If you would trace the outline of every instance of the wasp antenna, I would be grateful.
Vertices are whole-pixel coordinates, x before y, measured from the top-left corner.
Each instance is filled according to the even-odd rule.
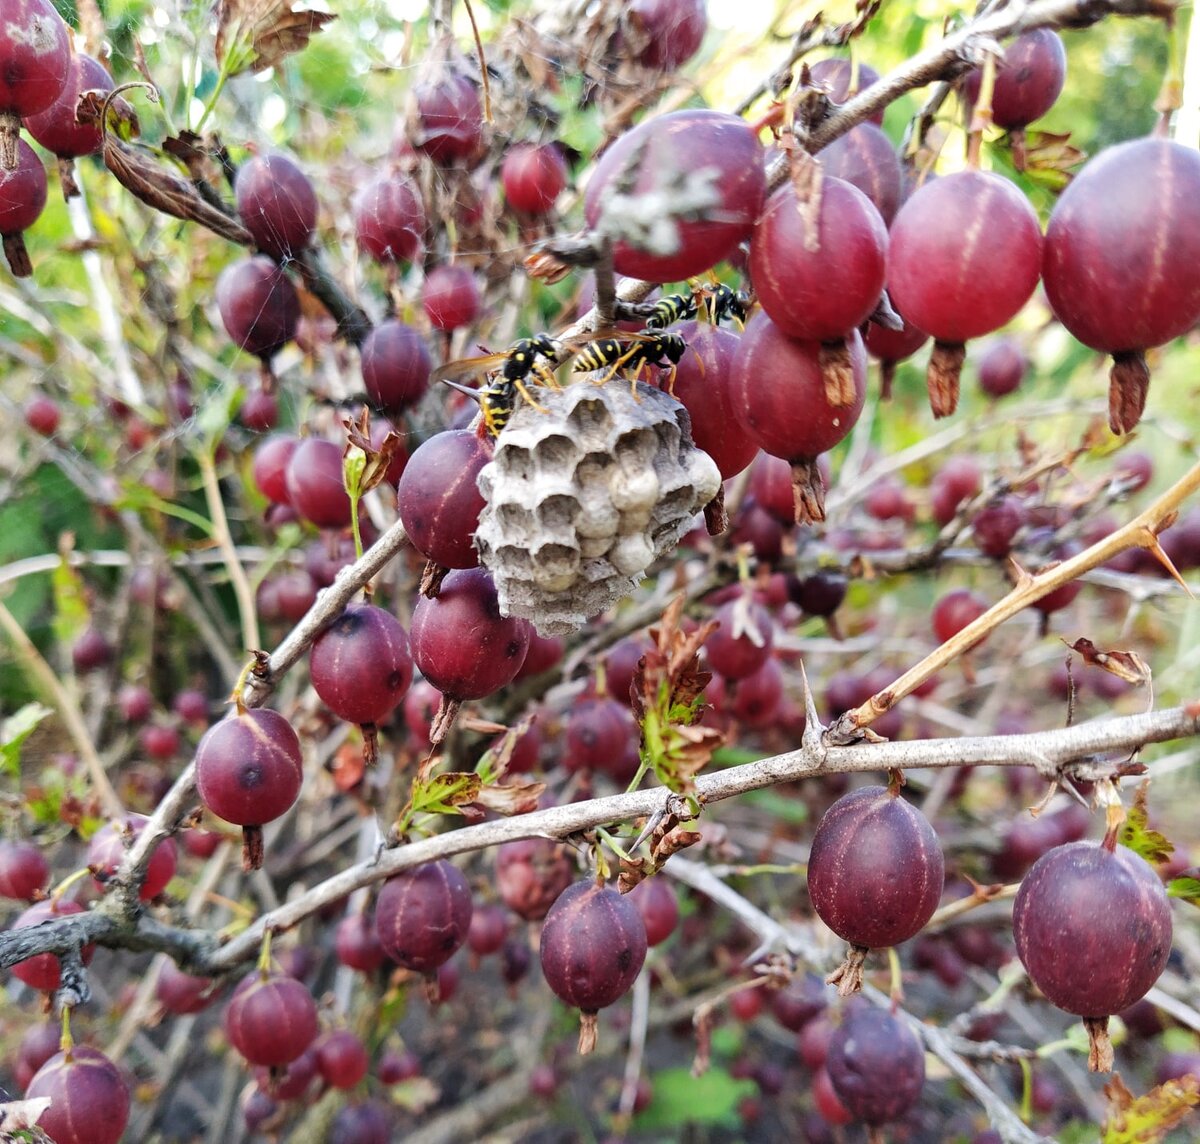
[[[478,390],[448,379],[441,379],[442,383],[459,392],[466,395],[477,403],[481,401],[480,393]]]

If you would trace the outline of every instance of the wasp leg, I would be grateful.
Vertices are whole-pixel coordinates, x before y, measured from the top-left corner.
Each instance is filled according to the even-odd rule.
[[[561,390],[562,386],[554,372],[545,361],[539,361],[533,367],[531,371],[536,377],[540,385],[557,390]]]
[[[675,363],[671,363],[668,375],[667,393],[673,398],[675,397],[674,386],[677,374],[677,367]],[[701,364],[701,370],[703,374],[702,362]]]
[[[515,379],[514,383],[518,391],[527,403],[540,412],[544,414],[549,412],[545,406],[536,401],[524,384],[521,380]]]
[[[641,347],[636,344],[629,349],[611,363],[610,367],[603,377],[592,383],[598,385],[603,385],[617,375],[630,359],[637,355]]]

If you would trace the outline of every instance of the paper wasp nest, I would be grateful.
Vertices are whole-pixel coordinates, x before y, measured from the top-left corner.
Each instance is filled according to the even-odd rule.
[[[690,528],[695,514],[717,494],[721,477],[711,457],[693,445],[689,413],[664,392],[640,383],[636,402],[627,383],[618,377],[601,386],[579,381],[559,391],[538,387],[536,397],[549,412],[542,413],[521,400],[506,429],[497,438],[493,459],[481,471],[477,481],[486,503],[474,538],[483,563],[494,576],[503,613],[528,618],[542,636],[566,635],[631,592],[647,566],[674,547]]]

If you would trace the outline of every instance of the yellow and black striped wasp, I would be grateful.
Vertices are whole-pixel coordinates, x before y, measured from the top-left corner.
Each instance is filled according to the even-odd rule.
[[[539,411],[547,411],[531,394],[526,382],[532,379],[536,384],[561,389],[553,370],[563,364],[573,351],[569,345],[546,333],[540,333],[520,340],[502,352],[452,361],[434,370],[432,376],[435,381],[439,380],[479,401],[486,431],[495,438],[503,430],[516,406],[518,395]],[[498,376],[482,389],[472,389],[457,382],[460,378],[488,374],[498,370]]]
[[[702,303],[705,316],[711,324],[718,325],[727,318],[732,318],[744,324],[751,304],[751,297],[744,291],[736,291],[724,283],[718,282],[706,291]]]
[[[636,334],[623,333],[618,337],[604,337],[591,341],[580,350],[573,360],[572,372],[592,372],[609,368],[597,384],[603,384],[622,369],[632,370],[631,386],[635,385],[642,368],[646,366],[669,367],[668,392],[672,392],[676,368],[687,348],[685,340],[677,334],[649,328]]]

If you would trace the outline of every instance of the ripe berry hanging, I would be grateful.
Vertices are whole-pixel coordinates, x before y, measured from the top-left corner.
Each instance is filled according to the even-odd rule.
[[[285,974],[256,969],[242,980],[228,1003],[224,1016],[224,1028],[229,1042],[249,1063],[274,1068],[285,1066],[300,1057],[316,1038],[318,1030],[317,1007],[311,993],[301,981]]]
[[[300,315],[300,302],[294,286],[281,267],[264,255],[257,255],[229,264],[218,277],[215,291],[219,312],[227,332],[236,345],[261,359],[265,385],[270,376],[270,360],[295,334]]]
[[[80,95],[87,90],[106,94],[114,88],[113,80],[103,65],[91,56],[80,52],[72,57],[68,78],[58,99],[46,109],[34,115],[24,117],[24,124],[30,135],[42,146],[56,155],[64,199],[80,193],[74,179],[73,159],[96,153],[102,146],[102,131],[99,122],[79,123],[76,119],[76,108]]]
[[[890,231],[888,289],[896,308],[913,324],[936,338],[926,378],[934,417],[948,416],[956,408],[961,367],[965,356],[965,341],[995,331],[1015,316],[1032,294],[1041,272],[1042,238],[1036,212],[1017,188],[999,175],[968,169],[923,184],[901,208]]]
[[[814,908],[825,924],[852,946],[844,964],[827,979],[846,997],[861,988],[863,961],[871,948],[891,947],[913,936],[929,921],[940,899],[944,878],[944,860],[936,834],[921,812],[899,796],[898,781],[888,787],[868,786],[841,797],[824,815],[813,838],[808,869],[808,890]]]
[[[758,299],[780,332],[791,338],[821,342],[820,359],[829,405],[843,407],[855,404],[856,390],[847,336],[868,319],[880,299],[886,275],[888,234],[882,218],[864,193],[847,182],[824,174],[820,164],[805,157],[795,177],[772,195],[754,229],[750,250],[749,271]]]
[[[71,63],[71,50],[67,27],[49,0],[6,0],[0,30],[0,172],[12,172],[17,166],[17,146],[21,118],[42,112],[57,100],[68,82]]]
[[[1032,981],[1055,1006],[1083,1017],[1090,1043],[1089,1068],[1093,1071],[1111,1071],[1113,1057],[1107,1031],[1108,1017],[1137,1002],[1153,985],[1166,965],[1172,942],[1171,907],[1161,880],[1151,866],[1135,852],[1116,843],[1114,831],[1100,844],[1082,841],[1057,846],[1039,858],[1022,882],[1013,907],[1013,932],[1017,952]]]
[[[546,981],[559,998],[582,1011],[578,1052],[587,1054],[595,1048],[598,1010],[614,1003],[629,990],[642,967],[647,949],[646,927],[637,908],[629,898],[588,878],[567,888],[547,913],[540,940],[540,961]]]
[[[1165,139],[1147,138],[1112,146],[1086,165],[1059,199],[1048,223],[1043,271],[1047,296],[1054,313],[1073,336],[1092,349],[1113,355],[1109,399],[1109,425],[1115,434],[1134,429],[1144,409],[1150,375],[1143,352],[1187,333],[1200,319],[1200,152]]]
[[[202,802],[218,817],[243,827],[244,845],[243,865],[248,869],[258,869],[262,863],[261,825],[283,815],[294,804],[301,788],[303,766],[298,737],[286,719],[269,709],[244,709],[234,712],[208,730],[198,745],[195,758],[197,789]]]
[[[874,1127],[900,1119],[919,1100],[925,1079],[925,1059],[923,1047],[907,1021],[881,1009],[868,1006],[858,1006],[851,1009],[830,1037],[824,1066],[837,1097],[854,1118]]]
[[[286,155],[276,153],[263,156],[252,156],[238,170],[235,187],[238,214],[260,250],[278,260],[297,256],[308,245],[317,223],[318,202],[310,180],[295,162]]]
[[[363,735],[363,758],[369,766],[377,760],[376,728],[404,698],[412,679],[413,670],[406,633],[398,620],[384,609],[368,604],[351,604],[313,643],[310,654],[310,675],[314,688],[324,703],[339,717],[359,725]]]
[[[448,861],[438,860],[406,870],[385,882],[377,898],[375,916],[377,934],[387,956],[403,967],[430,977],[460,948],[468,934],[473,908],[470,887],[464,875]]]
[[[101,1051],[86,1045],[72,1045],[49,1058],[30,1081],[25,1093],[26,1100],[49,1099],[49,1106],[36,1122],[40,1138],[53,1140],[58,1144],[118,1144],[124,1134],[130,1111],[130,1091],[118,1067]],[[21,1139],[26,1134],[5,1132],[5,1139]]]
[[[657,282],[680,281],[701,273],[732,254],[748,236],[762,209],[766,186],[762,147],[748,124],[739,117],[705,109],[677,111],[645,121],[616,140],[598,161],[585,192],[585,216],[589,227],[596,228],[607,215],[614,196],[633,195],[632,205],[619,202],[613,213],[613,228],[623,224],[640,203],[645,232],[614,244],[614,265],[619,274]],[[712,201],[681,216],[671,215],[671,205],[680,203],[683,172],[704,173],[706,194],[695,188],[701,202],[710,194]]]
[[[734,361],[731,391],[735,413],[751,437],[769,454],[791,464],[795,520],[801,523],[824,520],[824,487],[816,458],[840,442],[853,427],[861,413],[865,398],[866,359],[860,335],[853,330],[846,339],[854,397],[850,403],[834,404],[830,399],[823,375],[820,343],[788,338],[765,313],[756,313],[745,329]]]
[[[47,181],[44,167],[33,149],[20,138],[14,141],[14,163],[8,168],[0,167],[0,228],[5,256],[14,277],[29,277],[32,273],[32,265],[24,243],[22,232],[32,226],[43,210],[47,197]]]

